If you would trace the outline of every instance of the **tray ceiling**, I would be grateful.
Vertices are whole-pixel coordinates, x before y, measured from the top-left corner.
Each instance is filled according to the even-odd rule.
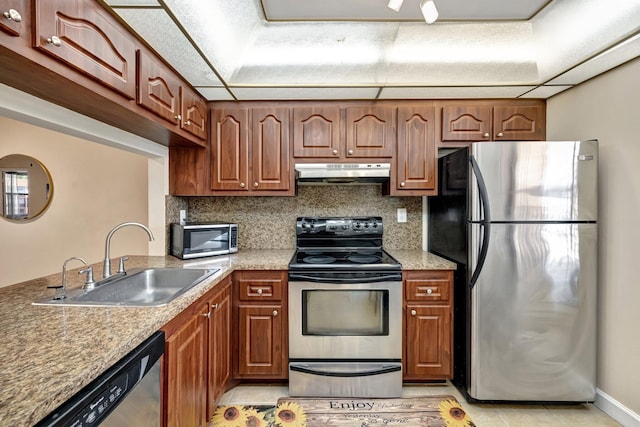
[[[423,22],[418,5],[420,0],[405,0],[399,13],[387,8],[387,0],[217,0],[106,0],[107,4],[208,100],[314,99],[475,98],[547,98],[623,63],[640,56],[640,1],[633,0],[434,0],[439,10],[439,20],[431,26]]]

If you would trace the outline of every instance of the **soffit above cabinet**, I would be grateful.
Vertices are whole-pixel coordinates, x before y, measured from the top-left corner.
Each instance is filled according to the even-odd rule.
[[[438,20],[429,26],[422,19],[417,0],[405,0],[399,12],[388,9],[386,0],[244,0],[222,1],[180,0],[106,0],[107,4],[208,100],[309,99],[377,99],[430,97],[453,98],[547,98],[640,56],[640,1],[634,0],[434,0],[440,12]]]

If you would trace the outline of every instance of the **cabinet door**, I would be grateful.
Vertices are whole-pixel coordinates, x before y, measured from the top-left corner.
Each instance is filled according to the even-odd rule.
[[[21,32],[29,30],[24,27],[24,19],[26,18],[27,8],[27,0],[7,0],[9,1],[4,1],[0,11],[0,30],[1,30],[10,35],[16,37],[20,36]]]
[[[180,89],[182,82],[166,65],[159,60],[143,51],[138,51],[138,87],[137,102],[144,107],[163,119],[176,126],[181,122],[180,107]]]
[[[213,190],[227,190],[244,191],[248,190],[249,141],[248,132],[249,127],[248,110],[244,109],[212,109],[211,132],[212,150],[211,148],[212,178],[211,186]]]
[[[339,107],[302,107],[293,109],[293,135],[294,157],[307,158],[337,158],[343,155],[343,151],[340,138],[340,111]]]
[[[436,186],[435,114],[435,109],[431,107],[399,107],[398,112],[398,126],[396,172],[396,183],[397,190],[435,190]]]
[[[283,332],[285,329],[283,308],[282,304],[256,305],[240,304],[238,308],[239,320],[239,347],[238,377],[256,377],[265,376],[271,379],[286,377],[285,368],[288,357],[284,344],[284,336]]]
[[[181,128],[195,136],[203,140],[206,140],[207,134],[207,106],[205,101],[189,87],[183,85],[181,88]]]
[[[231,366],[230,362],[231,346],[231,309],[230,280],[221,292],[210,301],[211,314],[209,326],[209,368],[208,401],[208,419],[210,419],[215,411],[217,402],[225,390],[226,385],[229,379]]]
[[[251,146],[252,168],[251,174],[252,178],[251,190],[288,190],[290,186],[290,177],[291,173],[290,164],[289,115],[291,111],[287,108],[257,108],[252,110],[252,123]]]
[[[492,110],[490,106],[462,106],[445,106],[442,110],[442,141],[458,142],[457,141],[467,142],[491,140],[491,124]]]
[[[495,140],[545,140],[545,135],[544,123],[545,121],[545,112],[543,107],[537,106],[495,106],[493,113],[493,131]]]
[[[450,306],[407,305],[405,347],[406,345],[405,370],[405,379],[444,379],[451,378],[452,374],[451,350],[452,346],[452,319]]]
[[[354,107],[346,109],[346,157],[392,157],[395,143],[395,121],[394,119],[395,109],[391,107]]]
[[[81,0],[52,0],[48,1],[35,1],[35,20],[34,41],[36,48],[72,67],[126,97],[134,100],[136,93],[135,80],[135,64],[136,48],[133,37],[106,11],[96,2],[89,2]]]
[[[209,310],[208,305],[204,304],[194,311],[192,317],[166,340],[165,363],[167,375],[165,406],[166,426],[206,426],[207,404],[206,386],[207,358],[207,314]]]

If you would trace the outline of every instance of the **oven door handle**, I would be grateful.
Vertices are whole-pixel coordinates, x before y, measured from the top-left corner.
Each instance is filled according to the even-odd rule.
[[[319,376],[334,377],[357,377],[378,375],[401,371],[401,365],[397,364],[389,365],[385,364],[381,364],[373,368],[369,367],[365,369],[353,370],[347,372],[341,371],[333,371],[330,369],[313,369],[308,365],[290,364],[290,370],[307,374]]]
[[[332,277],[330,278],[289,272],[289,282],[294,281],[303,281],[325,283],[351,283],[355,284],[360,283],[388,282],[389,281],[401,281],[402,277],[401,273],[378,276],[363,278],[336,278]]]

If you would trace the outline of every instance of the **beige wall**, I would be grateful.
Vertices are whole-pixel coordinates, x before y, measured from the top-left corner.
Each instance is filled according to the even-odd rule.
[[[640,339],[637,331],[640,324],[640,284],[636,273],[640,241],[640,168],[637,163],[640,157],[640,58],[548,100],[547,117],[547,139],[581,139],[596,138],[600,141],[599,234],[599,314],[598,345],[598,388],[634,412],[640,415],[640,369],[637,364],[640,351]]]
[[[25,223],[14,223],[0,218],[0,287],[54,273],[59,272],[65,259],[74,256],[83,257],[89,263],[100,262],[104,257],[104,246],[106,234],[113,226],[126,221],[147,222],[150,217],[148,212],[149,196],[147,181],[149,176],[163,176],[157,172],[149,171],[149,160],[145,157],[0,116],[0,157],[10,154],[27,154],[46,164],[53,178],[54,192],[51,206],[39,219]],[[126,254],[149,254],[148,238],[142,230],[135,228],[126,228],[119,231],[112,239],[111,256],[115,257]],[[73,263],[73,267],[79,267],[80,263]]]

